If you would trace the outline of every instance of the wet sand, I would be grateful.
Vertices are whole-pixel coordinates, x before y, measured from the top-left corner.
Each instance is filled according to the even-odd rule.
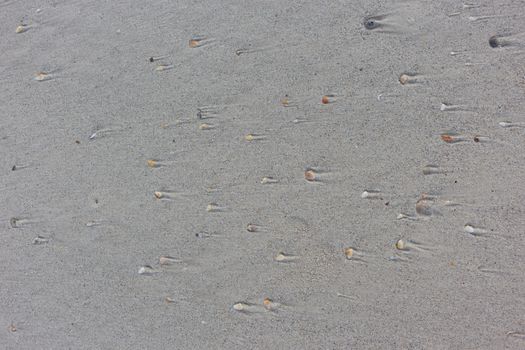
[[[455,1],[344,1],[322,4],[316,1],[159,1],[152,4],[118,0],[114,1],[1,1],[0,6],[0,159],[0,282],[0,347],[6,349],[350,349],[523,349],[525,345],[525,240],[525,114],[525,27],[523,3],[511,0],[481,1],[467,6]]]

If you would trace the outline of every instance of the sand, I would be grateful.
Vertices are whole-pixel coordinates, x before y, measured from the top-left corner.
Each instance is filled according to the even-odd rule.
[[[6,349],[525,349],[525,206],[525,100],[525,11],[520,0],[477,1],[470,7],[456,1],[172,1],[140,2],[116,1],[3,1],[0,5],[0,160],[0,345]],[[374,21],[363,25],[367,15]]]

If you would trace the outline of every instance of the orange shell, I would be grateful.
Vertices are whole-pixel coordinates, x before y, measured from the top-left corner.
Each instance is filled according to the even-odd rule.
[[[305,170],[304,176],[307,181],[315,181],[316,179],[316,175],[314,171],[312,170],[307,170],[306,172]]]
[[[453,136],[448,135],[444,134],[446,135],[441,135],[441,139],[445,142],[450,143],[454,142],[454,140]]]
[[[403,85],[404,85],[409,82],[410,78],[411,77],[406,74],[402,74],[399,78],[399,82]]]

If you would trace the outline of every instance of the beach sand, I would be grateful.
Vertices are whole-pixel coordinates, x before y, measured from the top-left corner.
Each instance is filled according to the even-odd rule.
[[[14,349],[525,349],[525,136],[525,27],[523,2],[510,0],[478,1],[467,7],[456,1],[190,1],[29,1],[0,2],[0,194],[0,348]]]

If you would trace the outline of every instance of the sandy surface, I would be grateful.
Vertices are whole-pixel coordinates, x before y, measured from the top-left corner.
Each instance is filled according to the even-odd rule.
[[[480,1],[465,7],[458,1],[189,1],[1,1],[0,6],[0,194],[0,344],[1,349],[525,349],[525,153],[525,65],[525,11],[521,0]],[[382,16],[374,19],[375,30],[363,27],[364,16]],[[168,266],[158,263],[163,254],[180,259]],[[494,49],[488,43],[492,35],[505,35],[498,42]],[[307,169],[314,169],[315,182],[304,180]],[[404,72],[413,76],[403,86],[398,79]],[[152,266],[152,274],[138,274],[144,265]],[[435,165],[434,174],[424,175],[425,165]],[[397,240],[403,239],[407,250],[396,249]],[[281,251],[292,261],[275,261]],[[345,258],[345,248],[354,247],[354,255]],[[276,183],[261,183],[262,177],[272,177]],[[335,95],[324,105],[322,95]],[[190,38],[204,39],[190,46]],[[375,198],[362,198],[365,190]]]

